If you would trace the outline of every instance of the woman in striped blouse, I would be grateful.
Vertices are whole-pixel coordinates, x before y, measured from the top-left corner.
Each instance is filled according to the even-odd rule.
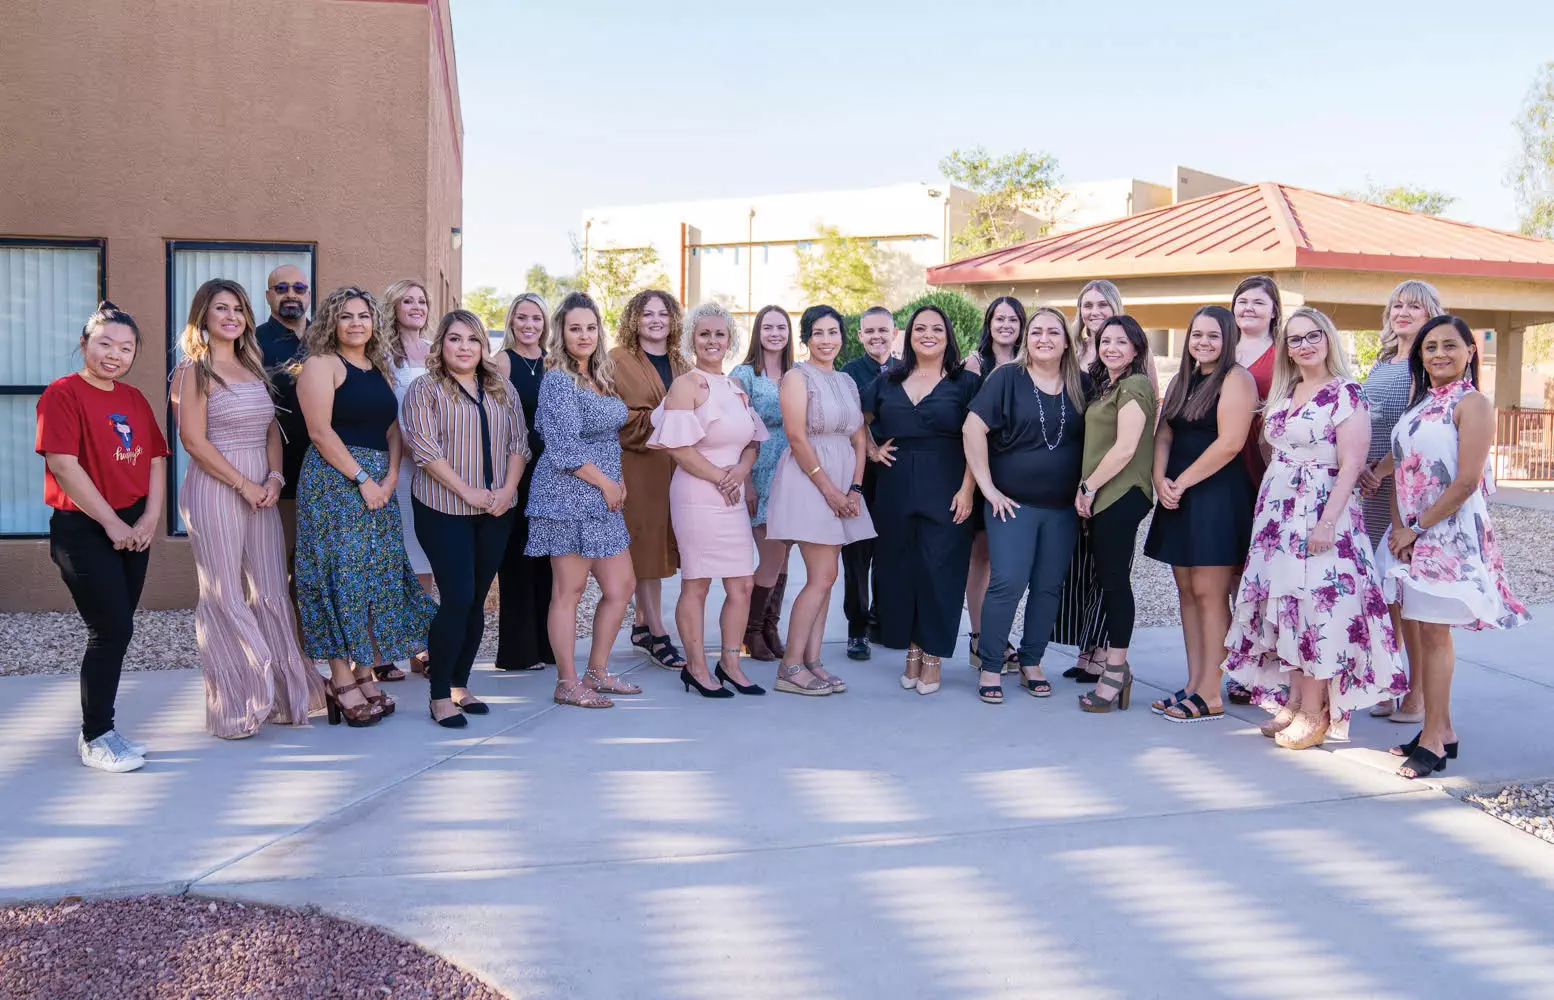
[[[430,715],[440,725],[452,729],[467,725],[465,714],[486,714],[490,709],[467,691],[470,672],[483,635],[485,597],[501,563],[515,516],[512,509],[529,454],[526,428],[518,397],[489,358],[489,338],[478,316],[460,308],[443,316],[427,356],[427,373],[413,381],[402,406],[403,427],[416,467],[411,486],[416,535],[429,559],[441,602],[429,632]]]

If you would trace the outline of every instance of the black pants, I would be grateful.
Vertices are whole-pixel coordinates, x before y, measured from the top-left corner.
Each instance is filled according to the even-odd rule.
[[[497,518],[490,515],[452,515],[433,510],[412,497],[412,506],[416,536],[427,555],[439,593],[440,605],[430,627],[428,646],[430,696],[433,700],[449,698],[451,687],[466,687],[483,636],[485,598],[503,558],[516,514],[512,509]]]
[[[78,511],[55,511],[50,520],[50,553],[86,625],[89,638],[80,671],[82,735],[88,742],[114,728],[114,709],[123,660],[133,634],[133,616],[141,594],[148,567],[149,553],[115,549],[104,528],[86,514]],[[145,513],[143,500],[116,512],[124,522],[131,525]]]
[[[505,555],[499,570],[499,637],[495,664],[500,669],[523,669],[556,662],[548,636],[548,614],[551,600],[552,574],[549,556],[531,557],[524,555],[529,532],[529,521],[523,512],[526,506],[528,477],[526,474]]]
[[[1092,546],[1097,580],[1102,592],[1102,606],[1106,621],[1106,645],[1124,649],[1129,645],[1134,625],[1135,605],[1131,582],[1131,564],[1135,549],[1138,526],[1151,509],[1151,502],[1142,489],[1133,488],[1102,511],[1092,517]]]
[[[875,551],[875,539],[871,538],[847,544],[842,547],[840,556],[844,579],[843,609],[848,625],[848,638],[865,637],[878,630],[875,608],[875,588],[871,572]],[[866,468],[862,483],[864,503],[871,511],[875,501],[876,473],[871,462]]]

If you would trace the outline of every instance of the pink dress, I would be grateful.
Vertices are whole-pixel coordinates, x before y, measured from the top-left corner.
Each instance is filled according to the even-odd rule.
[[[679,551],[682,576],[687,579],[733,578],[753,575],[756,563],[753,536],[742,488],[738,503],[730,506],[715,485],[676,466],[669,487],[670,518]],[[769,434],[741,388],[729,376],[696,372],[710,392],[706,401],[693,410],[667,409],[661,401],[649,418],[655,429],[647,443],[648,448],[668,449],[692,446],[712,464],[723,468],[736,465],[748,444],[767,440]]]
[[[767,537],[773,540],[805,542],[837,546],[877,537],[867,506],[861,506],[859,515],[845,519],[837,517],[814,482],[800,466],[791,448],[780,457],[770,492],[767,511]],[[839,371],[822,369],[801,361],[783,377],[802,379],[807,393],[806,425],[807,439],[827,477],[839,489],[845,490],[852,484],[855,471],[855,452],[850,438],[864,422],[857,385],[850,376]]]

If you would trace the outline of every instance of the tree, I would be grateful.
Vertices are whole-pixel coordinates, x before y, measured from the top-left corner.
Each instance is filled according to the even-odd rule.
[[[1394,208],[1417,214],[1438,216],[1456,202],[1457,198],[1442,192],[1409,185],[1398,185],[1386,188],[1368,180],[1366,187],[1360,191],[1345,192],[1345,197]]]
[[[502,294],[493,286],[480,286],[464,293],[463,300],[463,307],[476,314],[482,321],[488,330],[501,330],[505,320],[506,310],[510,297]]]
[[[599,306],[607,333],[611,335],[618,327],[622,310],[627,299],[636,292],[648,288],[656,288],[671,291],[668,279],[661,268],[649,277],[643,277],[660,264],[656,250],[650,246],[644,248],[617,250],[599,250],[592,253],[593,258],[578,277]]]
[[[578,289],[581,284],[578,276],[554,275],[549,274],[545,267],[536,262],[525,274],[525,290],[540,295],[550,308],[555,308],[566,294]]]
[[[1023,228],[1022,213],[1029,213],[1051,220],[1066,196],[1058,189],[1058,161],[1049,154],[1023,151],[995,158],[980,146],[966,151],[954,150],[940,162],[939,169],[947,179],[977,193],[968,222],[951,239],[951,257],[961,258],[1011,246],[1047,232],[1051,222],[1042,222],[1033,234]]]
[[[1510,181],[1515,190],[1522,232],[1531,236],[1554,239],[1554,61],[1542,66],[1529,89],[1521,113],[1515,122],[1521,146],[1511,168]]]
[[[842,235],[836,226],[819,226],[820,237],[815,244],[798,252],[796,283],[806,302],[830,304],[844,314],[855,314],[881,302],[882,290],[877,274],[878,252],[871,242]]]

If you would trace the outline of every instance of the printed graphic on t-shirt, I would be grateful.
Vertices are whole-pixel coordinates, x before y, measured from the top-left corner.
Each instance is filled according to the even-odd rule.
[[[132,465],[137,463],[144,448],[135,446],[133,440],[134,432],[127,415],[119,413],[110,413],[108,418],[120,442],[120,446],[115,450],[114,457],[116,461],[129,461]]]

